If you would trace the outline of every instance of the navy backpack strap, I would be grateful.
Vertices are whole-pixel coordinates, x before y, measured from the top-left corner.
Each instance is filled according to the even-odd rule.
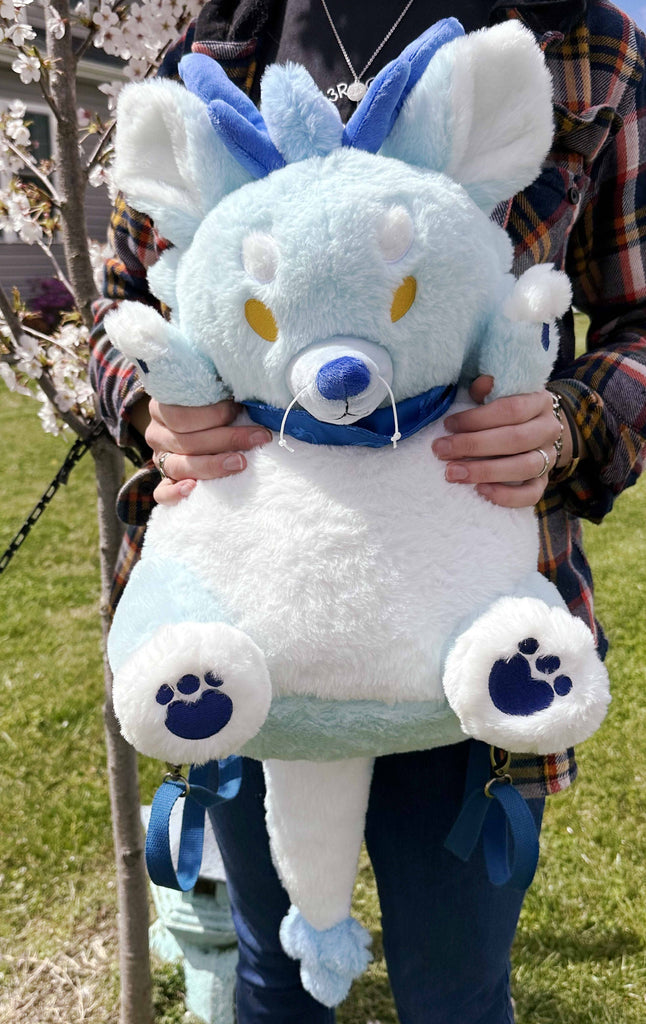
[[[213,761],[201,766],[192,766],[187,780],[180,773],[179,767],[172,766],[157,791],[153,800],[146,839],[146,863],[151,880],[157,885],[182,891],[193,889],[201,867],[206,809],[234,798],[239,791],[242,774],[242,758],[234,755],[220,761]],[[171,812],[178,799],[184,799],[177,870],[173,863],[169,830]]]
[[[507,771],[509,760],[508,754],[472,740],[467,771],[464,802],[459,815],[445,843],[445,847],[465,862],[469,860],[481,835],[488,877],[493,884],[523,890],[529,888],[536,869],[539,853],[538,832],[531,812],[525,800],[515,788]]]

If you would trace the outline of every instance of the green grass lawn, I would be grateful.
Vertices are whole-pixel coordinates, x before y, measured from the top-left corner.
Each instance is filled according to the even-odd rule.
[[[3,783],[0,793],[0,1024],[36,1024],[114,1021],[117,996],[114,892],[111,838],[101,712],[103,689],[98,614],[98,568],[92,459],[86,457],[0,580],[0,763]],[[579,752],[581,778],[575,789],[548,802],[538,877],[526,901],[515,950],[515,990],[520,1024],[642,1024],[646,1018],[646,822],[644,811],[646,696],[646,490],[643,483],[625,494],[606,523],[586,530],[586,543],[595,569],[599,613],[613,645],[609,659],[614,698],[606,725]],[[0,554],[57,469],[70,443],[44,435],[36,417],[36,404],[0,391],[0,434],[3,446]],[[380,952],[379,916],[369,867],[364,863],[357,889],[357,911],[374,935],[375,962],[339,1012],[339,1024],[396,1023]],[[183,1020],[175,976],[159,971],[158,1024]],[[158,765],[146,761],[142,767],[143,800],[149,802],[158,778]]]

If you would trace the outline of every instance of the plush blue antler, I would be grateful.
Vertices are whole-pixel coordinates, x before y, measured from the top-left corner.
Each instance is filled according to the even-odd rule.
[[[375,78],[363,99],[346,125],[343,138],[344,145],[376,153],[390,132],[406,98],[420,78],[437,50],[453,39],[464,34],[463,26],[454,18],[447,18],[436,23],[407,47],[400,56],[386,66]]]
[[[182,58],[179,65],[179,72],[187,88],[206,104],[211,124],[224,143],[239,163],[255,177],[260,178],[285,165],[285,160],[270,139],[263,118],[254,104],[228,77],[220,65],[206,54],[190,54]]]
[[[179,65],[179,72],[187,88],[206,104],[210,120],[216,132],[239,163],[255,177],[260,178],[285,165],[286,160],[272,140],[262,115],[253,103],[228,77],[220,65],[206,54],[191,54],[183,57]],[[455,18],[446,18],[435,24],[408,46],[398,58],[387,65],[376,77],[342,133],[341,145],[376,153],[390,132],[405,100],[422,75],[437,50],[451,40],[465,33],[461,25]]]

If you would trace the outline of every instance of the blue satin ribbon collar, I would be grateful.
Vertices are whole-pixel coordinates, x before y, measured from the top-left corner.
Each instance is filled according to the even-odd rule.
[[[312,444],[364,446],[378,448],[389,445],[395,428],[392,406],[376,409],[373,413],[353,424],[328,423],[318,420],[303,409],[294,409],[290,412],[285,425],[284,432],[297,440]],[[401,439],[405,439],[442,416],[454,401],[457,391],[457,385],[435,387],[421,394],[402,401],[396,405]],[[252,420],[278,433],[286,410],[255,401],[244,401],[244,405]]]

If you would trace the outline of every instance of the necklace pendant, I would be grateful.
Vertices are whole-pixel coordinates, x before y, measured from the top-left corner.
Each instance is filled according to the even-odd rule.
[[[365,95],[367,91],[367,87],[357,79],[348,86],[346,95],[352,102],[359,103]]]

